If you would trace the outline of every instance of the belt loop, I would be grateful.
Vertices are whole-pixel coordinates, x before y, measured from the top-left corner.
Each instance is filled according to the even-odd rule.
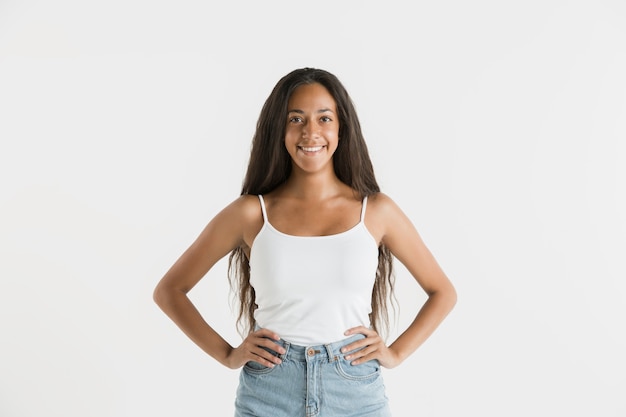
[[[324,344],[327,353],[328,361],[331,362],[337,360],[337,355],[334,354],[331,344],[326,344],[325,346]]]
[[[289,354],[290,344],[291,343],[283,340],[283,348],[285,349],[285,353],[283,354],[279,354],[279,358],[282,360],[284,360],[287,356]]]

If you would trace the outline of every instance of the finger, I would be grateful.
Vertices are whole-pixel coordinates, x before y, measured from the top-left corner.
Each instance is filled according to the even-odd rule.
[[[369,340],[366,338],[351,343],[341,348],[341,353],[346,353],[369,346],[371,344],[371,340]]]
[[[279,345],[272,346],[269,348],[258,345],[248,347],[248,356],[251,356],[251,360],[257,361],[259,358],[269,362],[277,364],[282,362],[279,356],[281,351],[285,350]],[[264,341],[271,343],[267,339],[264,339]]]
[[[370,361],[378,358],[376,354],[376,352],[373,352],[357,359],[351,361],[351,365],[355,366],[358,365],[363,364]]]
[[[360,339],[345,346],[341,350],[342,353],[346,353],[361,348],[377,344],[381,342],[381,338],[375,333],[371,336],[367,336],[363,339]]]
[[[351,361],[351,364],[356,365],[360,364],[376,359],[380,360],[384,352],[381,346],[375,345],[377,346],[370,346],[366,348],[351,354],[344,357],[346,360]]]
[[[346,332],[343,333],[347,336],[355,334],[363,334],[367,336],[368,335],[376,334],[376,332],[371,329],[364,326],[359,326],[348,329]]]
[[[378,350],[375,346],[369,346],[362,349],[344,356],[345,360],[354,360],[365,357],[366,356]]]
[[[285,349],[280,345],[274,342],[280,340],[279,335],[268,329],[262,328],[250,334],[248,340],[253,337],[252,343],[257,346],[263,346],[275,351],[280,354],[286,353]]]
[[[282,360],[277,356],[273,355],[265,350],[261,349],[258,350],[260,351],[254,353],[256,357],[252,359],[254,360],[265,365],[266,366],[283,363],[282,362]]]
[[[253,354],[250,359],[250,361],[256,362],[264,366],[272,368],[283,362],[278,357],[270,355],[270,357],[268,358]]]
[[[279,335],[272,331],[268,329],[263,328],[251,333],[254,335],[260,337],[264,337],[269,338],[275,340],[280,340],[280,339]]]
[[[272,340],[262,337],[264,338],[257,338],[253,341],[253,345],[256,346],[262,346],[274,351],[279,354],[283,354],[287,352],[286,351],[281,345],[277,343]]]

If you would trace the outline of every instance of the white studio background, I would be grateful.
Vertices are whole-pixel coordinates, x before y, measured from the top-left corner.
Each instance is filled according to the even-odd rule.
[[[458,289],[459,303],[432,338],[400,367],[383,372],[395,416],[626,416],[626,262],[626,3],[619,1],[441,1],[232,2],[123,0],[87,1],[0,0],[0,417],[230,416],[239,372],[223,368],[189,341],[151,301],[154,285],[215,213],[238,196],[254,127],[263,102],[278,79],[296,67],[313,66],[330,70],[344,82],[357,106],[381,188],[402,206]],[[206,318],[235,345],[239,340],[234,330],[224,260],[190,294]],[[394,335],[410,322],[424,296],[399,265],[397,291],[401,306]]]

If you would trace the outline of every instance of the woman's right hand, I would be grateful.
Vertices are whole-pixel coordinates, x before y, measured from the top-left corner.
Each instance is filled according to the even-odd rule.
[[[281,354],[286,353],[285,349],[274,341],[280,340],[279,336],[273,332],[267,329],[260,329],[250,333],[237,348],[233,348],[230,352],[227,358],[226,365],[232,369],[237,369],[243,366],[250,361],[256,362],[264,366],[272,368],[276,365],[282,363],[281,359],[264,349],[264,347]]]

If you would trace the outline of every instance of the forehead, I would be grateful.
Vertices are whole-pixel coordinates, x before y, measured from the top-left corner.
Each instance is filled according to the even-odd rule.
[[[336,105],[334,98],[324,86],[318,83],[311,84],[304,84],[295,89],[288,102],[288,110],[290,111],[294,109],[305,109],[310,108],[317,109],[326,108],[335,111]]]

